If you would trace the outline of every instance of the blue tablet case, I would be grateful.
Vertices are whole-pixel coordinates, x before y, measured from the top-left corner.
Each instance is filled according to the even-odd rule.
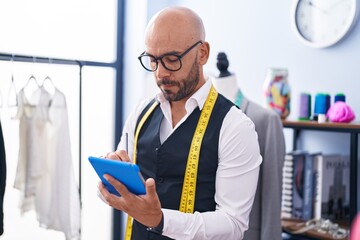
[[[108,159],[89,156],[88,159],[92,165],[95,171],[98,175],[103,183],[110,193],[120,196],[119,194],[113,186],[103,178],[103,174],[108,174],[112,176],[122,183],[127,187],[129,191],[137,195],[142,195],[146,193],[144,182],[144,180],[141,175],[138,165],[132,163],[115,160]]]

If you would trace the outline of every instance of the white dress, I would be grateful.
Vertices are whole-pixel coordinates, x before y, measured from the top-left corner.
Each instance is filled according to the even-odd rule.
[[[72,162],[69,131],[66,100],[64,94],[56,88],[52,97],[42,86],[34,94],[39,94],[37,106],[32,106],[30,112],[25,104],[19,104],[20,134],[20,147],[18,169],[15,184],[15,186],[24,192],[24,198],[21,205],[21,210],[26,211],[34,206],[40,226],[64,232],[66,239],[80,239],[80,203],[79,190],[76,183]],[[19,99],[26,100],[21,90],[19,94]]]

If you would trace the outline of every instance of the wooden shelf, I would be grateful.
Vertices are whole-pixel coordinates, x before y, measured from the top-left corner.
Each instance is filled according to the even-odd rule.
[[[303,227],[304,227],[305,223],[302,221],[294,219],[282,219],[281,223],[282,225],[283,231],[289,234],[293,235],[304,236],[315,240],[334,240],[334,239],[331,235],[323,233],[321,233],[315,230],[310,230],[306,232],[299,234],[293,234],[294,231],[298,230]],[[342,228],[349,229],[349,224],[347,223],[338,223]],[[343,238],[339,240],[344,240],[349,238],[347,237]]]
[[[322,131],[339,132],[356,133],[360,133],[360,122],[350,123],[329,123],[331,122],[320,123],[313,121],[301,121],[283,120],[283,125],[285,128],[302,129],[317,130]]]

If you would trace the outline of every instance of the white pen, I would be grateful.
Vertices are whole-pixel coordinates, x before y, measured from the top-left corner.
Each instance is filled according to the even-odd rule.
[[[128,154],[128,134],[126,131],[125,135],[125,139],[126,143],[125,141],[125,148],[127,149],[125,149]]]

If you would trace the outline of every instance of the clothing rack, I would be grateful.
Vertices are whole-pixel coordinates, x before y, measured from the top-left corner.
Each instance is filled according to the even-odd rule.
[[[73,60],[56,58],[42,57],[22,55],[18,55],[5,53],[0,53],[0,61],[28,62],[35,63],[60,64],[58,65],[75,65],[79,66],[79,85],[80,83],[79,90],[79,157],[79,185],[80,203],[81,201],[81,171],[82,157],[81,153],[82,151],[81,146],[82,140],[81,135],[82,137],[82,124],[81,126],[82,118],[81,114],[82,110],[82,66],[111,67],[115,68],[115,63],[95,62],[91,61],[87,61]]]
[[[30,56],[5,53],[0,53],[0,61],[29,62],[65,65],[79,65],[79,82],[80,86],[79,91],[79,154],[79,183],[80,203],[81,201],[81,141],[81,124],[82,88],[82,67],[85,66],[106,67],[110,67],[114,68],[116,73],[115,96],[115,123],[114,146],[115,149],[121,136],[123,121],[123,70],[124,40],[124,29],[126,0],[117,0],[117,34],[115,62],[109,63],[104,62],[88,61],[66,59],[45,57]],[[117,210],[113,210],[112,235],[112,239],[115,240],[122,239],[123,233],[121,226],[122,226],[122,213]]]
[[[115,101],[115,124],[114,147],[116,147],[119,139],[120,139],[123,121],[122,105],[123,99],[122,100],[123,92],[123,77],[122,75],[123,71],[122,67],[123,41],[117,41],[116,62],[111,63],[91,61],[87,61],[66,59],[34,56],[14,54],[4,53],[0,53],[0,61],[6,61],[23,62],[36,63],[66,65],[75,65],[79,66],[79,157],[79,188],[80,204],[82,204],[81,193],[81,178],[82,150],[81,146],[82,140],[82,128],[81,124],[82,120],[82,69],[84,66],[107,67],[114,68],[116,72]],[[117,210],[113,210],[113,221],[112,236],[113,240],[117,239],[123,235],[121,227],[122,225],[122,213]],[[123,32],[124,0],[118,0],[118,14],[122,14],[118,18],[118,39],[122,39]]]
[[[66,65],[75,65],[79,66],[79,144],[79,174],[79,190],[80,204],[82,204],[81,193],[81,178],[82,174],[81,170],[82,158],[82,149],[81,145],[82,141],[82,113],[82,68],[85,66],[106,67],[110,67],[116,69],[116,98],[115,103],[116,107],[115,118],[115,133],[114,146],[117,146],[117,142],[121,135],[122,123],[122,95],[123,97],[122,91],[123,87],[121,62],[122,62],[122,45],[120,46],[121,50],[117,49],[117,59],[121,59],[115,62],[111,63],[91,61],[87,61],[66,59],[34,56],[3,53],[0,52],[0,61],[26,62],[33,63],[51,64]],[[113,239],[118,239],[118,236],[122,236],[122,231],[119,227],[122,223],[121,211],[114,210],[113,215],[113,227],[112,231],[113,235]],[[119,28],[123,28],[122,24]],[[121,1],[119,0],[119,4]]]

